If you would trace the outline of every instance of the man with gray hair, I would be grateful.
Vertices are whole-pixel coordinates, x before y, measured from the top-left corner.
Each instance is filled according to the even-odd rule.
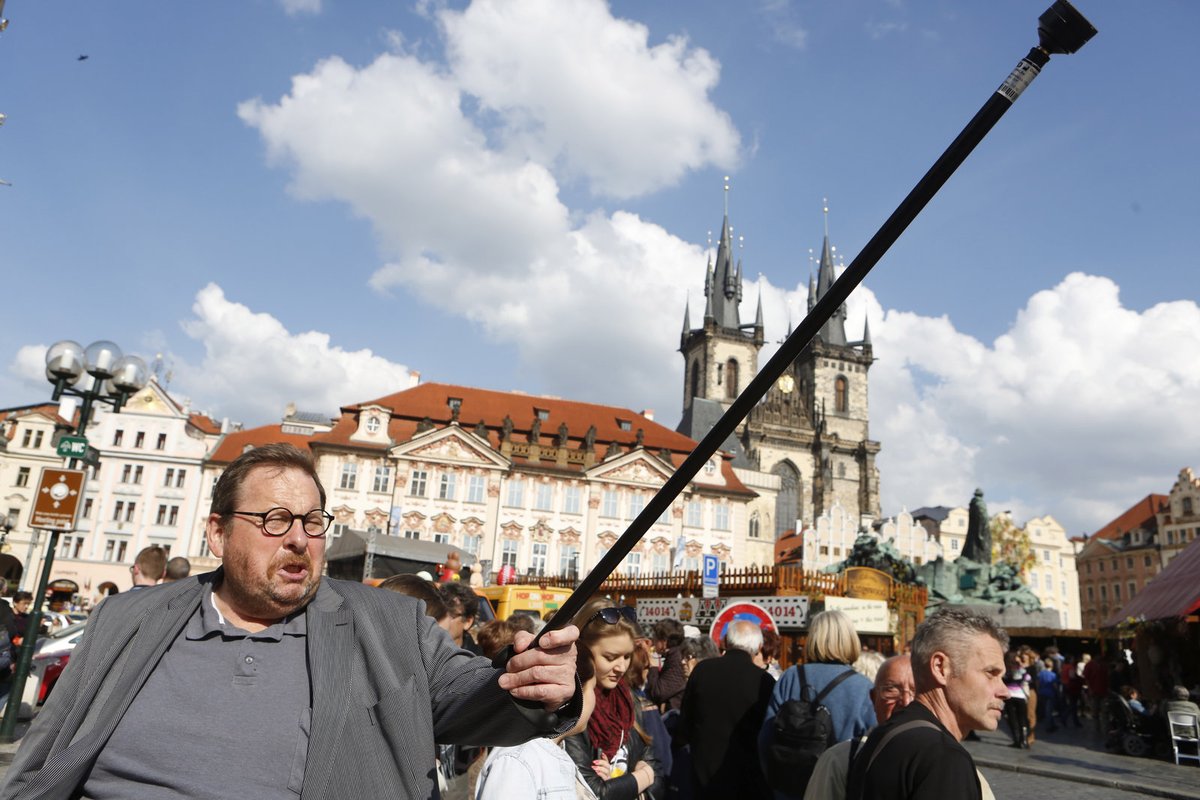
[[[747,620],[736,620],[727,626],[724,637],[724,656],[698,662],[690,675],[683,695],[680,724],[672,746],[690,745],[695,798],[730,798],[740,794],[750,797],[769,797],[770,793],[761,769],[757,752],[757,739],[775,683],[767,671],[754,663],[754,657],[761,653],[763,638],[760,626]]]
[[[947,797],[981,800],[983,792],[973,760],[960,742],[971,730],[996,730],[1008,692],[1002,679],[1005,672],[1004,654],[1008,646],[1008,634],[986,615],[965,610],[943,609],[920,624],[913,640],[911,661],[916,693],[915,701],[876,728],[858,753],[850,773],[846,797],[850,800],[940,800]]]

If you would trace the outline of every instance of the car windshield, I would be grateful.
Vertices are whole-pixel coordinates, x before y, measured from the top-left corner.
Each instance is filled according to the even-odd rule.
[[[40,637],[44,639],[61,639],[70,637],[82,631],[86,625],[86,621],[73,624],[61,629]]]

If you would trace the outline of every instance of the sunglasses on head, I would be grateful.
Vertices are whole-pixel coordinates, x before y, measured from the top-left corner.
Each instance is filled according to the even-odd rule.
[[[628,622],[636,626],[638,624],[636,612],[634,608],[627,606],[613,607],[601,608],[595,612],[585,625],[590,624],[598,618],[609,624],[616,624],[623,618]]]

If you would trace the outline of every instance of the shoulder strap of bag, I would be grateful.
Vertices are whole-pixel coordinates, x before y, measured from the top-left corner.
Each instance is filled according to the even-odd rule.
[[[848,668],[845,672],[839,675],[828,684],[816,697],[812,703],[819,704],[835,687],[855,673],[852,668]]]
[[[876,759],[890,741],[896,736],[906,731],[918,728],[931,728],[937,730],[939,729],[937,725],[931,722],[924,720],[913,720],[897,726],[888,731],[881,739],[867,763],[864,773],[870,769]]]

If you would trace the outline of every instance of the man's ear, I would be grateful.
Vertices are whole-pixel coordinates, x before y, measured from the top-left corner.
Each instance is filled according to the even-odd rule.
[[[224,542],[224,533],[221,527],[221,515],[212,512],[207,519],[205,532],[206,538],[210,552],[215,556],[219,558],[223,558]]]
[[[936,684],[943,687],[949,682],[951,671],[950,655],[942,651],[936,651],[933,655],[930,662],[930,672]]]

